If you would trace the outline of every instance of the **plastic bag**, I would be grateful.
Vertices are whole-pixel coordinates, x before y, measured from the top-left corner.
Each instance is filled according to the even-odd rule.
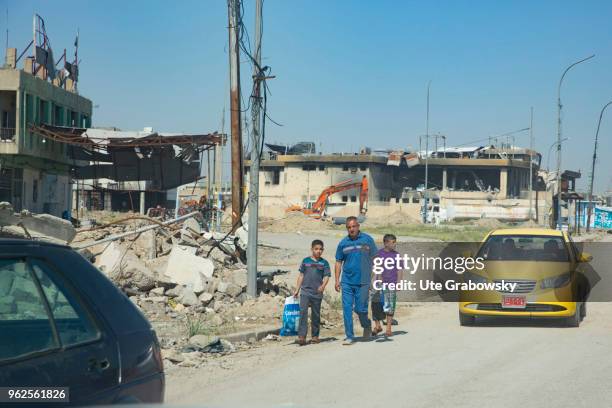
[[[296,336],[298,331],[300,316],[300,311],[299,300],[293,296],[286,297],[283,312],[283,325],[280,332],[280,336]]]

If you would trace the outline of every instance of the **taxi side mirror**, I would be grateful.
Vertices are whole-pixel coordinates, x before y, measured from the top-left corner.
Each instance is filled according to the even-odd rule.
[[[589,253],[585,252],[581,252],[580,256],[578,261],[582,263],[586,263],[591,261],[593,260],[593,256]]]

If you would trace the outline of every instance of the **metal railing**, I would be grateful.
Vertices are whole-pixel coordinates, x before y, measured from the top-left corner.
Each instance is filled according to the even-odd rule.
[[[16,133],[16,129],[14,128],[10,128],[0,127],[0,141],[5,141],[14,139]]]

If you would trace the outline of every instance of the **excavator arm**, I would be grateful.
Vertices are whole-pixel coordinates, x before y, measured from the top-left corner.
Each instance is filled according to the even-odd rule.
[[[310,209],[306,208],[300,208],[296,206],[289,207],[287,211],[292,211],[296,210],[301,211],[305,214],[314,216],[318,218],[322,216],[326,208],[329,197],[336,193],[356,188],[360,190],[359,201],[360,199],[360,213],[363,213],[365,201],[367,203],[368,187],[367,178],[364,176],[361,182],[355,182],[351,180],[346,180],[328,187],[322,191],[316,201]]]

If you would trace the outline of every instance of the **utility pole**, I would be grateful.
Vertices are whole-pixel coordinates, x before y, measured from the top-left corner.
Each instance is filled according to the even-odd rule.
[[[427,223],[428,203],[428,197],[429,199],[428,190],[428,154],[429,132],[429,117],[430,95],[430,90],[431,80],[429,80],[427,88],[427,100],[426,123],[426,132],[425,139],[426,137],[425,163],[425,182],[424,199],[423,222],[425,224]]]
[[[223,150],[223,145],[218,143],[215,147],[215,186],[216,204],[217,210],[215,219],[216,223],[215,228],[217,232],[220,232],[223,212],[222,209],[222,172]],[[225,108],[224,106],[222,116],[221,133],[225,141]]]
[[[568,66],[563,73],[558,84],[558,92],[557,109],[558,113],[557,128],[557,171],[556,176],[557,186],[557,218],[556,223],[557,229],[561,230],[562,227],[561,222],[561,197],[562,193],[561,182],[562,142],[561,131],[561,115],[562,111],[561,94],[561,86],[564,78],[568,71],[573,67],[594,57],[596,55],[592,55]]]
[[[247,261],[247,294],[252,297],[257,297],[257,273],[258,261],[257,252],[258,230],[258,207],[259,185],[259,170],[261,154],[261,106],[262,102],[261,91],[261,83],[265,78],[265,74],[261,68],[262,13],[262,0],[256,0],[255,41],[254,69],[253,76],[254,85],[251,103],[252,125],[252,144],[250,161],[249,184],[249,201]]]
[[[210,202],[212,196],[211,189],[211,180],[212,176],[211,169],[211,159],[210,150],[206,150],[207,156],[207,183],[206,198],[207,202]]]
[[[240,86],[240,64],[239,57],[240,49],[239,45],[241,28],[239,24],[241,20],[240,12],[241,8],[241,0],[228,0],[229,38],[230,91],[231,127],[231,161],[232,183],[232,232],[241,225],[241,218],[243,207],[243,173],[242,140]]]
[[[606,104],[602,109],[600,115],[598,124],[595,138],[594,151],[592,161],[592,167],[590,180],[589,191],[589,199],[587,216],[587,220],[586,231],[589,232],[590,230],[590,223],[593,206],[593,190],[595,170],[595,166],[597,155],[598,136],[600,128],[602,118],[605,110],[608,106],[612,104],[612,101]]]
[[[530,169],[529,178],[529,211],[528,215],[530,222],[532,219],[533,214],[532,210],[533,198],[533,150],[534,146],[533,131],[533,107],[531,107],[530,112],[530,151],[529,156],[530,160],[530,164],[529,171]]]

